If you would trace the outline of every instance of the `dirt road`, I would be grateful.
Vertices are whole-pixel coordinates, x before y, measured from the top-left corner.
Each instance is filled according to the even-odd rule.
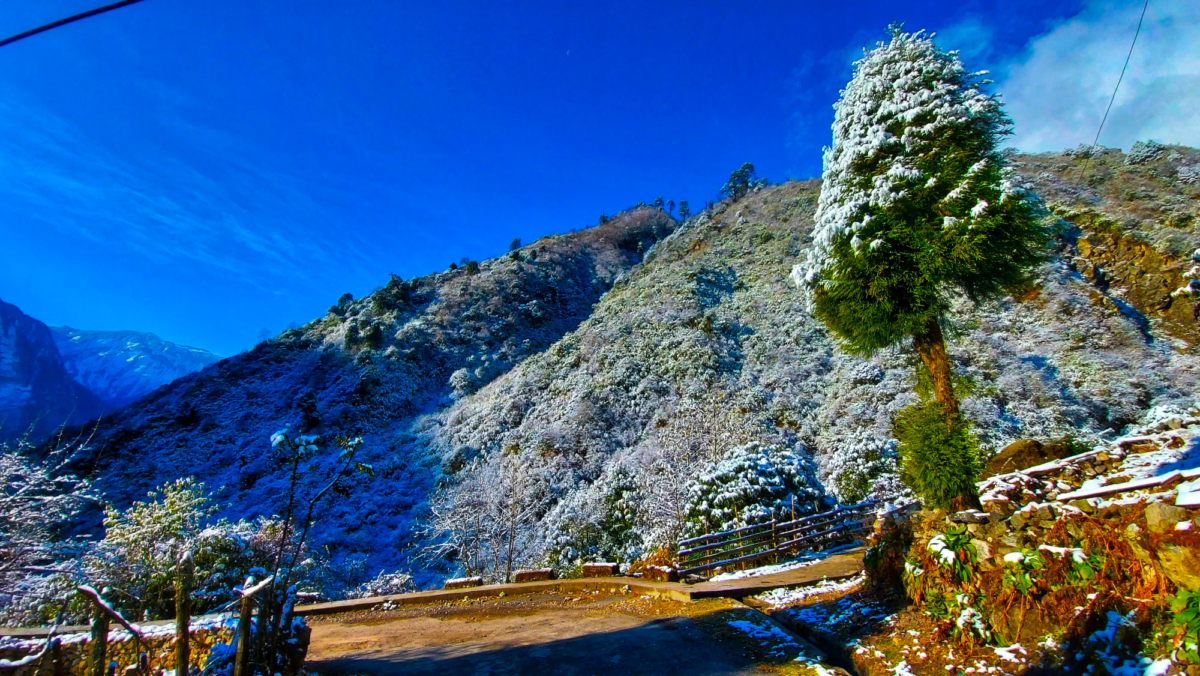
[[[762,624],[761,632],[748,627],[747,622],[762,623],[761,617],[735,602],[719,599],[688,603],[600,592],[577,595],[549,594],[463,601],[390,610],[311,618],[313,637],[306,669],[319,674],[434,674],[442,676],[465,674],[590,674],[620,676],[635,674],[680,675],[716,674],[725,675],[761,673],[763,666],[775,673],[792,673],[791,664],[802,648],[785,637],[772,637],[770,625]]]

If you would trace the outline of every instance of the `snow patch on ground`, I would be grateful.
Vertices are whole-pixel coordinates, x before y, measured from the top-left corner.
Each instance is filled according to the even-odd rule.
[[[772,625],[765,626],[755,622],[747,620],[732,620],[727,623],[732,627],[741,631],[756,639],[773,639],[789,645],[796,645],[792,638],[777,627]]]
[[[815,584],[803,587],[791,589],[782,588],[772,590],[760,595],[755,598],[776,608],[798,604],[808,599],[828,594],[840,592],[849,592],[860,586],[865,580],[865,573],[861,573],[852,577],[840,580],[823,580]]]

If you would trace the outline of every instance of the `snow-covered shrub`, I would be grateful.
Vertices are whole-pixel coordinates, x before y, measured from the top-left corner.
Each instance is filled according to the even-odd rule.
[[[560,502],[546,519],[548,533],[547,564],[564,574],[587,562],[629,562],[642,554],[642,540],[637,528],[637,503],[638,484],[632,471],[621,464],[595,482],[591,490],[574,492],[570,498]]]
[[[824,489],[818,480],[814,466],[807,458],[784,448],[768,446],[756,442],[730,449],[726,456],[688,484],[688,495],[684,508],[685,518],[684,533],[686,538],[769,521],[773,518],[788,519],[794,513],[797,518],[823,510],[827,503]]]
[[[0,626],[18,626],[49,623],[63,606],[62,599],[71,596],[78,581],[78,559],[87,543],[73,540],[64,541],[59,534],[60,529],[96,498],[88,484],[63,470],[60,464],[62,456],[56,448],[44,462],[33,461],[23,454],[20,446],[14,449],[0,443]],[[63,618],[70,621],[82,619],[83,615],[77,612]]]
[[[353,599],[383,596],[407,593],[417,590],[410,575],[398,572],[387,572],[381,571],[375,578],[360,585],[354,589],[346,593],[346,598]]]
[[[78,570],[73,569],[63,573],[14,575],[10,577],[11,585],[4,588],[0,603],[0,625],[12,627],[33,626],[43,626],[53,624],[58,617],[64,624],[81,624],[87,622],[90,609],[83,603],[75,602],[77,586],[82,582]]]
[[[482,575],[491,581],[510,581],[512,571],[536,563],[542,552],[541,533],[535,527],[545,512],[550,499],[548,477],[521,455],[498,453],[486,458],[478,458],[460,474],[459,483],[442,488],[430,499],[430,517],[425,526],[425,536],[431,543],[422,553],[436,565],[447,565],[468,576]]]
[[[1184,165],[1179,167],[1177,174],[1178,180],[1189,185],[1200,183],[1200,164],[1194,165]]]
[[[81,575],[91,586],[110,588],[109,598],[117,608],[133,617],[165,618],[173,616],[177,565],[184,553],[190,553],[196,565],[194,595],[197,613],[208,612],[237,597],[235,591],[249,574],[262,578],[271,570],[280,538],[279,525],[270,520],[205,523],[217,509],[205,492],[204,484],[185,478],[164,485],[148,495],[149,500],[135,503],[123,512],[110,507],[106,510],[104,538],[84,557]]]
[[[884,370],[879,366],[872,362],[863,362],[854,368],[851,375],[851,379],[854,384],[865,384],[881,382],[885,376]]]
[[[852,437],[839,441],[823,453],[823,481],[842,504],[854,504],[870,498],[884,502],[891,502],[910,497],[910,493],[900,480],[895,439],[884,439],[860,433]]]
[[[1097,156],[1104,151],[1104,147],[1099,145],[1085,144],[1079,144],[1076,148],[1065,150],[1064,154],[1071,157],[1079,159],[1085,159]]]
[[[1161,158],[1166,150],[1166,146],[1153,140],[1135,142],[1126,158],[1126,164],[1133,166],[1144,164]]]
[[[18,450],[0,444],[0,607],[13,599],[5,592],[13,590],[24,575],[22,568],[36,565],[52,568],[54,563],[72,556],[74,550],[60,542],[55,530],[74,516],[94,498],[87,483],[49,464],[32,461]]]

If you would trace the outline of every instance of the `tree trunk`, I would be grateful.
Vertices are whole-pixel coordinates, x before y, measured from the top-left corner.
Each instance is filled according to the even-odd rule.
[[[922,333],[914,335],[914,346],[931,374],[935,398],[940,403],[950,423],[959,417],[959,403],[953,391],[950,362],[947,353],[943,334],[936,319],[931,319],[926,324]]]

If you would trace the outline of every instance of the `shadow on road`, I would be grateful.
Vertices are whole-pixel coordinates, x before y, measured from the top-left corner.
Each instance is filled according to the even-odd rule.
[[[529,632],[522,632],[519,623],[506,627],[502,635],[480,625],[478,634],[471,635],[469,627],[463,627],[465,635],[445,635],[443,640],[430,640],[427,631],[422,641],[413,640],[417,629],[391,637],[375,635],[369,642],[345,643],[348,653],[320,655],[306,664],[306,671],[325,676],[347,676],[353,674],[434,674],[441,676],[468,674],[590,674],[620,676],[635,674],[726,675],[759,673],[757,667],[764,659],[788,660],[784,653],[771,654],[770,641],[740,641],[737,630],[730,629],[722,612],[709,617],[653,619],[634,626],[542,641],[557,632],[587,633],[593,620],[604,625],[603,618],[568,617],[562,618],[529,617]]]

